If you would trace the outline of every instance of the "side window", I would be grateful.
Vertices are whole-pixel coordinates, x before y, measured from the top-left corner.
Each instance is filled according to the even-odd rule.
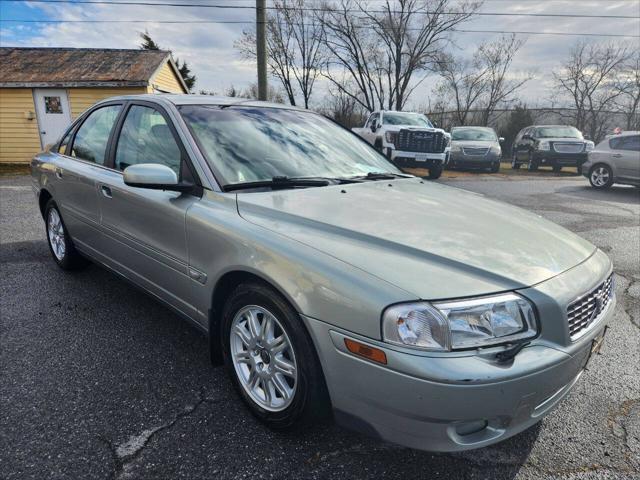
[[[623,137],[623,141],[620,148],[624,150],[635,151],[640,151],[640,135],[631,135]]]
[[[58,147],[57,152],[61,154],[65,154],[66,148],[70,140],[72,134],[73,128],[71,128],[60,142]]]
[[[92,112],[85,120],[76,133],[71,151],[71,156],[84,160],[104,165],[109,136],[119,113],[121,109],[121,105],[113,105],[100,108]]]
[[[610,149],[615,150],[621,149],[621,143],[622,137],[614,137],[609,139],[609,147]]]
[[[115,169],[122,170],[131,165],[143,163],[156,163],[168,166],[180,177],[181,153],[178,145],[171,132],[170,128],[162,115],[156,110],[150,107],[134,105],[128,112],[121,131],[117,145],[115,160]]]

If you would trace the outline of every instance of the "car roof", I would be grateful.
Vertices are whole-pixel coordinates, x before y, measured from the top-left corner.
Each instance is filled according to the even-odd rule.
[[[186,105],[233,106],[238,105],[254,107],[277,108],[304,111],[303,109],[293,106],[244,98],[207,95],[175,94],[141,94],[139,95],[125,95],[107,98],[103,102],[109,101],[126,100],[143,100],[161,104],[166,102],[177,106]]]
[[[606,138],[612,138],[628,136],[633,135],[639,135],[640,133],[640,131],[635,131],[629,130],[631,131],[624,131],[617,134],[611,134],[606,136]]]

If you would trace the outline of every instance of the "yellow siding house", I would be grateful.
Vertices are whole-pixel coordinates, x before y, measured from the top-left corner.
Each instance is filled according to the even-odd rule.
[[[71,122],[97,101],[116,95],[156,93],[189,93],[169,51],[147,50],[0,47],[0,151],[0,164],[29,163],[33,156],[50,144],[55,143]]]

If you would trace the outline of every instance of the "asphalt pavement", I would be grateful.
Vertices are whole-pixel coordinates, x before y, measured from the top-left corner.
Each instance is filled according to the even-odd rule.
[[[78,273],[65,273],[53,263],[45,242],[44,227],[27,177],[0,177],[0,477],[6,479],[96,478],[201,479],[253,478],[392,479],[436,478],[521,479],[637,479],[640,475],[640,190],[618,186],[602,193],[589,187],[581,177],[533,179],[526,177],[493,179],[487,175],[442,180],[454,186],[479,192],[534,211],[578,233],[607,252],[614,262],[617,279],[618,308],[601,354],[595,358],[570,395],[540,424],[511,439],[486,449],[458,454],[434,454],[412,450],[366,438],[329,424],[285,434],[271,432],[255,420],[242,405],[221,367],[211,367],[205,337],[168,310],[108,272],[93,265]]]

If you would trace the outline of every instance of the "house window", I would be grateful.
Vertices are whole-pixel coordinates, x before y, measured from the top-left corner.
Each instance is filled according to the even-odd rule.
[[[44,96],[45,108],[45,112],[48,114],[63,114],[61,99],[61,97],[57,96]]]

